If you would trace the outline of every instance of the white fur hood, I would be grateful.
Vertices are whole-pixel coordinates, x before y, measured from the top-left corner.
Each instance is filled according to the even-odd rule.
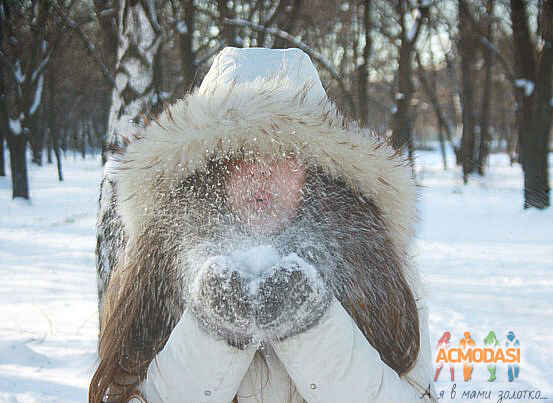
[[[331,101],[327,98],[316,71],[308,56],[299,49],[274,50],[254,48],[247,49],[225,48],[216,58],[201,87],[170,107],[144,129],[140,129],[130,138],[127,147],[108,164],[108,174],[115,175],[118,185],[119,213],[130,237],[140,232],[149,216],[157,207],[158,194],[164,183],[179,180],[203,168],[208,156],[232,154],[241,151],[277,155],[285,151],[293,152],[304,164],[320,166],[333,177],[342,177],[356,189],[372,199],[380,209],[395,246],[404,251],[413,232],[416,210],[415,204],[416,192],[409,168],[402,157],[382,141],[355,123],[346,121]]]

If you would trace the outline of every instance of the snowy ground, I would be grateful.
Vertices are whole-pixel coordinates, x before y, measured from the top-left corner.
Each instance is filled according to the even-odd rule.
[[[455,382],[449,382],[447,366],[435,386],[445,401],[469,401],[462,398],[463,392],[490,391],[490,399],[471,399],[471,401],[498,401],[500,391],[540,391],[544,402],[553,402],[553,211],[523,211],[521,207],[521,174],[518,166],[510,167],[505,156],[492,156],[489,176],[482,180],[473,180],[469,186],[462,186],[457,169],[443,172],[438,153],[424,152],[418,157],[418,176],[423,186],[421,193],[421,224],[415,250],[417,260],[429,292],[431,339],[433,346],[446,329],[452,333],[452,342],[457,343],[464,331],[469,331],[478,344],[493,329],[502,343],[508,330],[515,332],[523,347],[520,377],[512,383],[507,382],[506,368],[498,364],[497,381],[488,383],[486,367],[476,365],[471,382],[462,381],[462,368],[455,368]],[[0,354],[0,402],[86,402],[88,382],[94,368],[97,330],[96,291],[94,260],[94,227],[97,191],[101,169],[98,159],[78,160],[65,160],[65,183],[58,184],[54,167],[30,168],[32,203],[11,201],[10,178],[0,178]],[[531,401],[528,394],[526,399],[503,399],[520,402]]]
[[[553,401],[553,279],[553,208],[546,211],[524,211],[521,207],[521,172],[518,166],[511,167],[505,154],[492,156],[488,176],[484,178],[473,178],[469,186],[463,186],[458,171],[442,172],[439,155],[434,153],[423,153],[418,160],[418,176],[422,183],[421,224],[417,246],[417,261],[429,291],[430,327],[433,347],[446,329],[451,332],[453,344],[457,344],[464,331],[470,331],[476,343],[482,345],[482,339],[493,329],[502,345],[508,331],[514,331],[521,344],[520,378],[511,383],[507,381],[507,368],[499,363],[496,382],[487,382],[488,374],[485,364],[475,365],[471,382],[463,382],[462,367],[455,368],[455,382],[448,381],[449,369],[445,366],[436,385],[437,391],[444,391],[444,400],[459,401],[463,391],[492,391],[490,401],[498,401],[499,391],[540,390],[549,402]],[[455,400],[450,399],[453,382],[456,386]],[[511,401],[531,401],[527,398]],[[452,158],[448,166],[455,165]]]
[[[0,288],[0,402],[86,402],[87,384],[91,376],[96,358],[97,318],[94,255],[95,238],[94,231],[97,190],[101,171],[98,159],[84,161],[71,159],[65,160],[65,182],[58,184],[54,167],[38,168],[30,166],[30,185],[32,202],[12,201],[10,177],[0,179]]]

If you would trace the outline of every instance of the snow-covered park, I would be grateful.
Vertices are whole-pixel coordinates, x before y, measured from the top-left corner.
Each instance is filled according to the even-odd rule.
[[[519,165],[510,166],[506,155],[491,155],[486,178],[471,178],[469,185],[463,186],[457,167],[444,172],[438,152],[419,152],[417,159],[417,175],[420,186],[420,226],[414,252],[428,295],[432,347],[446,330],[452,333],[451,343],[457,344],[467,330],[478,345],[492,329],[502,344],[508,331],[514,331],[521,345],[520,375],[512,382],[507,381],[507,367],[498,363],[496,380],[489,383],[486,365],[475,364],[471,382],[464,382],[462,367],[455,367],[455,382],[449,381],[449,368],[445,365],[435,386],[443,401],[501,401],[530,401],[553,402],[553,223],[553,208],[544,211],[522,210],[522,175]],[[95,220],[98,186],[102,170],[99,157],[85,159],[69,157],[64,160],[65,181],[59,184],[54,166],[38,168],[30,165],[31,203],[11,199],[10,176],[0,177],[0,402],[86,402],[88,383],[96,365],[97,309],[94,255],[95,243]],[[449,167],[455,166],[451,156]]]

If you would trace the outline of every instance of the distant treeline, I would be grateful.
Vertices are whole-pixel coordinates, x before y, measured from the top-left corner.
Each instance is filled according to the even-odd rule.
[[[490,152],[507,152],[513,163],[520,163],[524,172],[524,207],[545,208],[551,204],[546,155],[550,146],[553,109],[552,85],[553,53],[553,0],[235,0],[231,1],[171,0],[0,0],[0,175],[6,175],[5,144],[9,149],[14,197],[29,197],[26,150],[30,146],[33,164],[58,162],[59,180],[63,180],[61,155],[69,149],[84,154],[101,152],[107,142],[116,142],[135,124],[144,124],[144,119],[185,94],[200,83],[216,53],[225,46],[246,47],[259,46],[275,48],[299,47],[308,53],[317,66],[329,96],[352,118],[388,138],[394,147],[404,149],[413,162],[413,149],[429,140],[439,140],[446,170],[445,148],[453,148],[467,184],[472,174],[485,175],[487,158]]]

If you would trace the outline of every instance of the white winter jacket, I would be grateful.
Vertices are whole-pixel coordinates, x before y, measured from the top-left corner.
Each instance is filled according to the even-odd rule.
[[[335,299],[317,325],[301,334],[264,346],[265,363],[255,353],[259,346],[253,344],[244,350],[239,350],[203,331],[189,311],[185,311],[163,349],[149,366],[146,379],[140,386],[141,393],[150,403],[199,402],[230,403],[236,395],[239,402],[292,403],[306,401],[310,403],[363,402],[410,402],[431,401],[428,391],[435,397],[432,381],[427,312],[415,270],[406,274],[417,301],[421,341],[419,357],[410,372],[401,377],[381,360],[378,352],[369,343],[340,303]],[[383,153],[373,152],[370,161],[358,151],[371,145],[371,138],[357,138],[358,145],[347,145],[339,138],[328,136],[315,140],[317,126],[307,122],[302,140],[311,146],[318,158],[325,158],[328,166],[358,175],[363,172],[360,182],[361,190],[371,191],[378,206],[383,209],[395,242],[404,249],[410,235],[404,235],[414,215],[415,187],[405,181],[411,180]],[[308,104],[316,108],[317,100],[327,97],[317,73],[308,56],[298,49],[277,50],[225,48],[216,58],[197,95],[208,97],[216,90],[212,83],[252,83],[275,75],[289,81],[287,88],[309,86]],[[120,181],[122,206],[120,212],[126,228],[132,233],[147,212],[155,210],[155,200],[144,184],[147,178],[141,174]],[[165,155],[169,161],[178,160],[176,140],[161,130],[155,143],[144,142],[129,146],[129,167],[136,161],[150,161],[144,155]],[[227,146],[219,138],[220,127],[213,129],[206,123],[202,136],[186,145],[188,153],[195,146],[200,151]],[[233,127],[241,122],[230,109],[225,113],[237,121],[228,121],[229,136],[240,137],[240,130],[255,132],[256,126]],[[190,104],[190,113],[198,120],[207,119],[200,108],[196,109]],[[139,201],[123,197],[139,188],[144,188]],[[179,130],[189,122],[178,123],[162,117],[161,126],[181,125]],[[285,99],[286,93],[273,90],[275,96]],[[219,110],[206,104],[204,108],[216,114]],[[262,110],[257,112],[256,119],[263,121]],[[317,152],[318,143],[325,152]],[[236,116],[248,112],[237,110]],[[132,160],[133,153],[142,157]],[[281,127],[285,127],[287,121],[282,120]],[[228,122],[221,118],[222,126]],[[256,141],[266,141],[260,136]]]
[[[273,344],[266,349],[268,373],[260,377],[259,367],[263,363],[252,361],[258,345],[252,345],[244,350],[237,349],[201,330],[193,316],[188,312],[184,313],[165,346],[149,367],[146,379],[141,386],[141,392],[148,402],[217,403],[230,403],[236,394],[239,402],[262,402],[267,403],[302,402],[302,398],[311,403],[361,402],[365,403],[374,402],[390,403],[432,401],[426,392],[428,387],[434,397],[429,373],[419,374],[427,369],[424,365],[417,365],[408,376],[400,378],[392,369],[382,362],[378,353],[368,342],[338,301],[334,300],[318,325],[303,333]],[[426,386],[415,381],[420,376],[424,376],[429,380]]]

